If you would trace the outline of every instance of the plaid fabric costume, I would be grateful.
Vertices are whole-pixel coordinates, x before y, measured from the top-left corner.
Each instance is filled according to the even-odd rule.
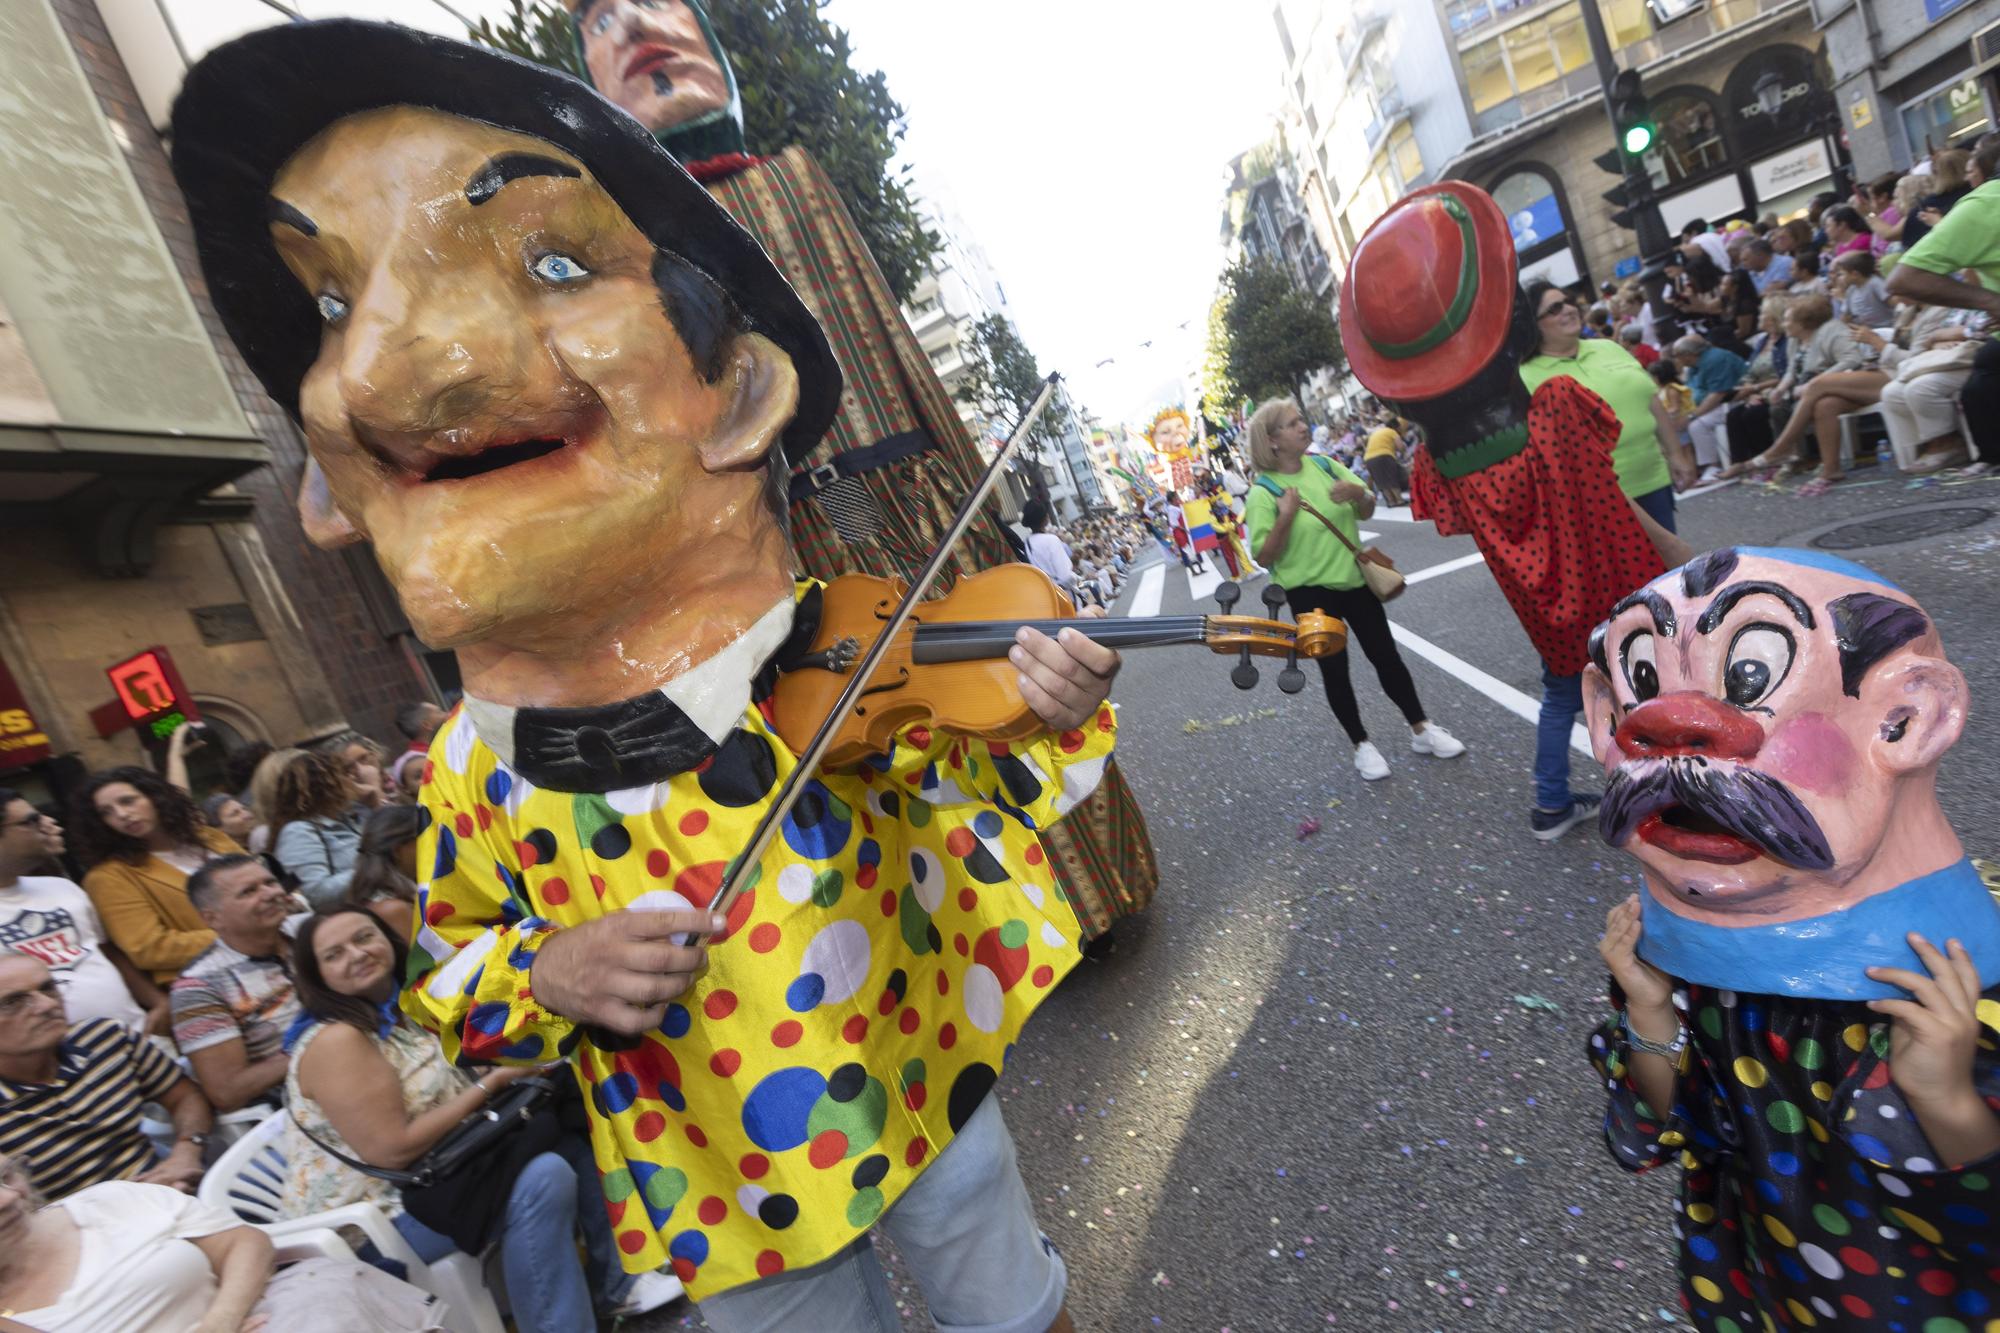
[[[795,146],[708,185],[710,192],[763,246],[822,325],[845,377],[840,409],[810,464],[913,430],[927,430],[940,444],[904,462],[859,477],[885,515],[883,537],[878,544],[847,546],[814,504],[791,509],[791,540],[806,575],[824,580],[849,571],[894,577],[921,566],[984,466],[954,404],[922,350],[832,183],[811,156]],[[1089,939],[1149,905],[1159,877],[1143,815],[1114,761],[1093,796],[1041,834],[1067,896]],[[945,567],[944,581],[1014,559],[997,505],[988,503]]]

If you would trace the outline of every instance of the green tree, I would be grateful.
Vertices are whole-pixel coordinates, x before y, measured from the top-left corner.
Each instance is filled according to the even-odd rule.
[[[1034,356],[1005,315],[989,314],[974,324],[970,336],[960,347],[967,366],[953,397],[991,419],[1011,433],[1039,397],[1046,379]],[[1052,402],[1020,444],[1020,452],[1039,464],[1060,438],[1058,426],[1060,404]],[[1039,465],[1029,471],[1033,492],[1046,501],[1048,492]]]
[[[1343,362],[1338,329],[1329,306],[1294,288],[1284,270],[1272,262],[1243,260],[1225,270],[1211,315],[1204,371],[1204,402],[1223,409],[1244,397],[1259,399],[1289,392],[1303,399],[1303,382],[1316,370]]]
[[[719,39],[730,57],[742,92],[746,145],[751,153],[772,154],[795,144],[806,150],[829,175],[898,301],[905,301],[942,247],[938,234],[928,226],[910,184],[908,168],[892,162],[906,129],[906,116],[880,71],[865,74],[852,66],[849,35],[822,17],[823,0],[710,0],[710,16]],[[497,23],[483,18],[468,34],[476,41],[579,75],[583,74],[570,20],[559,0],[509,0],[509,14]]]

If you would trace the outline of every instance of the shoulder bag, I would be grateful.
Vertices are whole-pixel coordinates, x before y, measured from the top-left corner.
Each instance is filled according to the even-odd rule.
[[[1301,508],[1327,527],[1356,558],[1358,568],[1367,587],[1382,602],[1392,601],[1406,590],[1406,581],[1388,555],[1377,547],[1358,548],[1334,522],[1300,496]],[[1321,468],[1329,478],[1338,479],[1331,461],[1319,455],[1309,455],[1310,460]],[[1256,483],[1280,498],[1285,488],[1261,475]]]
[[[564,1130],[556,1114],[559,1098],[574,1085],[539,1074],[517,1080],[493,1095],[487,1104],[465,1118],[405,1170],[375,1166],[339,1150],[306,1128],[294,1107],[288,1112],[299,1131],[331,1157],[365,1175],[399,1185],[404,1208],[421,1223],[450,1237],[465,1253],[478,1255],[491,1237],[493,1226],[504,1214],[513,1183],[530,1159],[553,1148]]]

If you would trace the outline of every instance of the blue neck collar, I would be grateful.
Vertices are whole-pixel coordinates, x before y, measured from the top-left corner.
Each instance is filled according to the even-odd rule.
[[[1907,932],[1917,931],[1942,949],[1948,938],[1960,939],[1979,968],[1982,988],[2000,984],[2000,904],[1966,859],[1838,911],[1776,925],[1729,927],[1688,920],[1659,904],[1650,891],[1642,892],[1643,936],[1640,952],[1647,961],[1683,981],[1719,989],[1833,1000],[1907,998],[1901,989],[1871,980],[1864,971],[1871,966],[1904,967],[1922,974],[1928,971],[1905,940]]]

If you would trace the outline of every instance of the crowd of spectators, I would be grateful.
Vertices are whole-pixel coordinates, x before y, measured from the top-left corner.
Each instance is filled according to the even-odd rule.
[[[357,1237],[356,1253],[382,1270],[319,1259],[274,1270],[272,1243],[253,1227],[190,1198],[231,1139],[264,1115],[283,1114],[287,1217],[364,1199],[377,1203],[426,1264],[464,1247],[497,1246],[516,1327],[570,1333],[607,1316],[657,1308],[680,1291],[670,1275],[624,1276],[611,1249],[608,1217],[580,1115],[483,1182],[499,1193],[471,1210],[492,1216],[480,1234],[445,1234],[407,1216],[396,1188],[327,1153],[304,1127],[373,1168],[404,1168],[526,1070],[456,1070],[431,1037],[407,1026],[393,1003],[417,897],[416,845],[429,817],[412,799],[424,779],[424,753],[445,712],[428,703],[401,710],[402,754],[352,734],[304,748],[253,746],[227,756],[223,789],[198,795],[187,788],[189,747],[202,742],[185,727],[169,742],[165,777],[135,765],[92,774],[63,820],[0,787],[0,1304],[44,1331],[149,1327],[164,1311],[177,1327],[238,1330],[253,1313],[305,1330],[437,1328],[436,1302],[398,1280],[402,1268]],[[63,1286],[14,1262],[26,1247],[72,1244],[78,1234],[122,1260],[129,1273],[77,1273]]]
[[[1824,192],[1800,218],[1731,222],[1718,231],[1700,219],[1688,223],[1659,283],[1605,283],[1576,326],[1581,347],[1597,342],[1623,347],[1655,378],[1662,450],[1690,449],[1699,472],[1675,478],[1678,488],[1735,475],[1767,479],[1813,473],[1798,494],[1817,495],[1846,477],[1842,419],[1879,410],[1888,439],[1882,456],[1920,485],[1945,468],[1978,477],[2000,460],[2000,345],[1991,337],[2000,291],[2000,135],[1987,135],[1973,150],[1943,149],[1911,171],[1858,185],[1849,201]]]

